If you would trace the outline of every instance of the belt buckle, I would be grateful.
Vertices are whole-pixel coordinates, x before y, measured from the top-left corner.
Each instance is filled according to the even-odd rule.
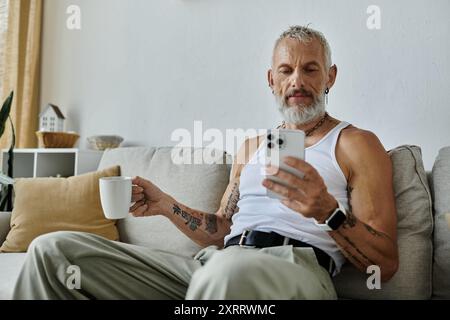
[[[239,241],[239,246],[243,248],[255,248],[255,246],[249,246],[245,245],[245,240],[250,232],[251,232],[251,230],[245,229],[242,234]]]
[[[334,259],[330,257],[329,260],[330,260],[329,262],[329,266],[328,271],[331,277],[332,276],[333,276],[335,269],[335,264]]]

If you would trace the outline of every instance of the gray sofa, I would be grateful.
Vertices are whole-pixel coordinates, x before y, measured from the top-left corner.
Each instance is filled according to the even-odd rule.
[[[415,146],[401,146],[389,152],[394,166],[394,182],[398,219],[398,241],[400,256],[400,265],[397,274],[379,290],[369,290],[366,285],[368,276],[359,272],[349,264],[345,265],[342,271],[334,280],[339,297],[345,299],[450,299],[450,230],[446,219],[450,210],[450,146],[441,150],[432,171],[427,174],[423,167],[420,148]],[[152,180],[162,189],[190,207],[209,212],[215,212],[229,180],[231,156],[219,151],[209,152],[209,164],[174,165],[171,160],[172,148],[123,148],[105,151],[98,169],[120,164],[123,176],[133,176],[138,175]],[[192,256],[199,250],[198,246],[180,232],[164,217],[157,216],[136,219],[131,217],[118,222],[121,241],[138,245],[157,248],[179,253],[186,256]],[[13,286],[25,257],[25,253],[13,254],[0,254],[0,299],[10,299]],[[9,229],[10,213],[0,213],[0,241],[3,242]],[[205,150],[187,148],[182,150],[185,156],[201,155]]]

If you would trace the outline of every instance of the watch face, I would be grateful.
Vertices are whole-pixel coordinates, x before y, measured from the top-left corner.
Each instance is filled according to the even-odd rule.
[[[338,210],[327,222],[328,225],[331,229],[336,230],[344,223],[346,219],[346,215],[340,210]]]

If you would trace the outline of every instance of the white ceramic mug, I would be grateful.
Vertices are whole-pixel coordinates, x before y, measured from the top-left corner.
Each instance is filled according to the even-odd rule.
[[[127,217],[129,212],[132,196],[132,178],[128,177],[106,177],[100,179],[99,183],[101,204],[104,212],[105,217],[112,220],[123,219]]]

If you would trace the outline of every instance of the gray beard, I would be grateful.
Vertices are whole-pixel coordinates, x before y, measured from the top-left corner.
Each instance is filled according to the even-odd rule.
[[[278,105],[278,109],[282,116],[285,122],[295,125],[303,125],[308,123],[324,115],[326,109],[325,100],[325,96],[321,95],[318,97],[314,97],[314,100],[311,106],[303,105],[299,105],[291,106],[287,105],[286,100],[275,94],[275,98]]]

